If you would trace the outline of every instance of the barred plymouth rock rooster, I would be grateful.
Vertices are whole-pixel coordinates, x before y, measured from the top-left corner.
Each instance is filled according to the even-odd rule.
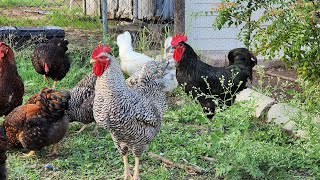
[[[77,133],[81,133],[89,123],[94,122],[95,122],[93,115],[93,101],[95,93],[95,85],[97,77],[92,73],[94,72],[90,72],[73,88],[70,91],[71,98],[69,101],[68,106],[68,110],[66,110],[66,114],[69,118],[71,122],[75,121],[84,123],[85,124]],[[97,126],[98,128],[97,124],[92,134],[97,134]]]
[[[32,58],[32,63],[35,69],[39,74],[43,74],[46,81],[47,77],[49,77],[54,80],[54,84],[53,84],[52,88],[55,88],[57,81],[59,81],[63,79],[69,70],[70,66],[70,62],[68,56],[65,54],[68,49],[67,45],[70,43],[66,40],[58,38],[53,38],[46,43],[39,45],[34,51]]]
[[[158,133],[159,131],[164,112],[167,108],[166,101],[166,97],[163,91],[165,85],[162,78],[165,74],[165,67],[160,64],[152,63],[148,63],[141,69],[139,74],[136,74],[126,82],[124,75],[122,73],[119,65],[114,57],[108,54],[110,47],[100,45],[93,50],[92,54],[93,70],[96,76],[98,76],[95,87],[95,95],[93,109],[94,117],[97,123],[106,128],[110,131],[113,140],[118,149],[123,156],[124,164],[124,180],[131,176],[128,161],[128,153],[130,149],[135,157],[134,179],[139,179],[139,158],[147,146]]]
[[[186,43],[187,37],[182,34],[178,34],[173,37],[171,43],[174,49],[173,59],[177,62],[176,69],[178,83],[185,85],[185,92],[190,93],[199,101],[201,105],[208,114],[207,116],[210,120],[213,116],[215,111],[216,105],[212,97],[213,96],[230,106],[233,101],[235,93],[244,89],[247,81],[252,78],[252,68],[258,63],[256,58],[247,48],[237,48],[230,51],[228,55],[230,65],[226,67],[213,67],[200,60],[198,56],[191,47],[191,46]]]
[[[14,53],[11,48],[6,44],[4,42],[0,42],[0,117],[9,113],[16,107],[22,104],[24,91],[24,85],[22,80],[18,73],[15,59],[14,54]]]
[[[57,154],[57,144],[65,135],[67,131],[69,123],[68,118],[65,117],[64,112],[68,104],[68,100],[70,99],[70,95],[68,91],[64,91],[58,92],[52,89],[48,88],[43,88],[38,94],[31,97],[31,100],[27,101],[27,103],[14,109],[5,119],[3,125],[5,129],[8,143],[9,147],[13,148],[17,148],[22,147],[31,151],[25,156],[29,156],[33,155],[35,150],[38,150],[46,146],[53,144],[52,152],[49,156],[53,156]]]

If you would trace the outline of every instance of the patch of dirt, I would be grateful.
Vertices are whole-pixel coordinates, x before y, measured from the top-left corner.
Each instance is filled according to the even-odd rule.
[[[65,28],[65,35],[66,39],[68,39],[70,43],[79,46],[81,46],[88,43],[93,42],[97,43],[102,41],[103,37],[103,35],[102,31],[96,30],[88,30],[69,28]]]
[[[271,88],[270,90],[272,91],[271,96],[273,98],[277,101],[281,99],[290,99],[292,98],[292,94],[290,94],[290,91],[294,90],[298,91],[302,91],[298,84],[294,82],[297,78],[297,73],[295,70],[291,69],[287,69],[283,67],[277,67],[275,68],[265,68],[264,71],[265,71],[264,75],[261,80],[262,80],[262,88],[265,89]],[[261,86],[259,81],[260,77],[257,71],[253,71],[253,78],[252,83],[248,82],[247,86],[251,88],[258,88]],[[274,88],[276,90],[271,90]]]
[[[15,7],[13,8],[0,8],[0,14],[1,16],[5,16],[11,18],[23,18],[28,17],[26,18],[34,19],[38,20],[44,18],[47,11],[44,10],[39,7]]]

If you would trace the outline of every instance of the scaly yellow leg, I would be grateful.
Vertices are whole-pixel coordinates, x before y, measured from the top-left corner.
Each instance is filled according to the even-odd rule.
[[[93,136],[97,137],[98,135],[98,130],[99,126],[96,122],[95,125],[95,127],[92,133]]]
[[[51,153],[46,156],[50,157],[55,156],[58,154],[57,150],[58,146],[57,142],[56,144],[53,144],[53,147]]]
[[[48,81],[48,80],[46,76],[44,75],[43,75],[45,83],[46,82]]]
[[[135,162],[134,173],[133,180],[140,180],[139,171],[139,157],[135,157]]]
[[[128,157],[128,153],[123,156],[124,164],[124,180],[127,180],[128,178],[132,178],[132,176],[129,169]]]
[[[57,83],[56,79],[53,84],[52,89],[55,89],[55,87]]]
[[[32,149],[29,153],[25,154],[24,153],[22,157],[26,157],[25,158],[34,156],[35,155],[35,151],[33,150]]]
[[[79,134],[89,125],[85,124],[84,124],[81,129],[76,133]]]

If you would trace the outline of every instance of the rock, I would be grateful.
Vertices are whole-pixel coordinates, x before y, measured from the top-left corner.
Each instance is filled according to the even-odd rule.
[[[247,88],[237,94],[235,101],[237,102],[239,101],[243,101],[254,100],[255,106],[255,111],[253,115],[258,118],[262,117],[266,112],[275,102],[276,101],[272,98],[264,95],[260,93],[249,88]]]
[[[55,167],[51,164],[46,164],[44,167],[45,170],[50,170],[51,172],[54,168]]]
[[[268,122],[272,122],[279,125],[282,125],[282,128],[294,134],[295,136],[300,137],[304,137],[306,134],[306,132],[302,130],[298,130],[296,129],[296,125],[294,121],[292,119],[302,113],[305,114],[300,109],[292,107],[285,103],[279,103],[274,105],[270,108],[270,109],[267,116],[267,120]]]

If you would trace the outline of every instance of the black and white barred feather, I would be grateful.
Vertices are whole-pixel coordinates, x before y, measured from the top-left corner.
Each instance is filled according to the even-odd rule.
[[[91,72],[90,72],[73,88],[70,90],[71,100],[70,98],[69,103],[68,110],[64,113],[69,117],[70,121],[70,122],[77,121],[86,124],[93,122],[94,122],[93,111],[93,101],[95,93],[95,85],[97,77]]]

